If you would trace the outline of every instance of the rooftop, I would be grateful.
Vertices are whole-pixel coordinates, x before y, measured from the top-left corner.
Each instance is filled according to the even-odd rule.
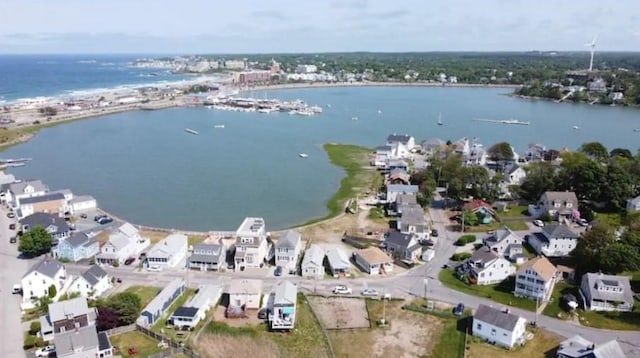
[[[556,267],[545,257],[536,257],[521,265],[518,270],[518,273],[526,271],[528,269],[532,269],[546,282],[550,281],[556,275],[557,271]]]
[[[233,279],[229,284],[227,292],[230,294],[261,294],[262,290],[262,281],[255,279]]]
[[[81,274],[82,277],[92,286],[96,284],[103,278],[108,275],[106,271],[99,266],[97,265],[93,265],[88,269]]]
[[[172,315],[172,317],[188,317],[192,318],[196,316],[198,311],[199,311],[199,308],[191,306],[180,306],[182,307],[177,308]]]
[[[305,251],[301,266],[303,267],[307,265],[311,265],[322,266],[324,261],[325,253],[324,249],[317,245],[313,244]]]
[[[151,248],[147,253],[147,257],[170,257],[180,252],[184,252],[187,250],[188,240],[187,236],[183,234],[174,234],[169,235],[163,239]]]
[[[39,180],[25,180],[20,182],[8,184],[8,188],[7,189],[11,191],[14,195],[17,194],[24,193],[25,187],[29,186],[33,187],[34,191],[37,192],[43,191],[47,191],[47,187]]]
[[[63,200],[65,199],[64,194],[57,192],[55,193],[51,193],[39,196],[29,197],[20,199],[20,204],[22,205],[27,204],[31,204],[44,202],[58,200]]]
[[[89,308],[85,297],[79,297],[64,301],[56,302],[49,304],[48,309],[49,315],[51,322],[55,322],[72,318],[87,314],[89,313]]]
[[[208,285],[203,285],[198,288],[198,293],[187,302],[184,306],[199,308],[207,304],[211,304],[211,300],[216,300],[221,296],[222,290],[222,286],[216,285],[206,284]]]
[[[276,245],[277,248],[294,248],[300,244],[301,239],[301,235],[299,232],[292,230],[288,230],[277,240]]]
[[[519,321],[524,319],[517,315],[504,311],[482,304],[480,304],[477,309],[473,317],[474,321],[478,320],[486,323],[503,329],[509,331],[513,331]]]
[[[74,204],[84,202],[91,201],[95,200],[95,198],[91,196],[87,195],[82,195],[84,196],[77,196],[70,200],[69,204]]]
[[[264,233],[265,227],[265,222],[263,218],[255,217],[246,217],[241,224],[237,230],[237,235],[240,236],[247,235],[245,236],[258,235]]]
[[[155,312],[162,312],[165,308],[166,303],[169,299],[180,287],[184,287],[185,283],[183,279],[175,279],[164,287],[162,291],[156,296],[153,299],[144,309],[143,311],[151,312],[155,314]]]
[[[406,249],[412,245],[413,234],[407,234],[397,231],[391,231],[386,234],[385,240],[386,245],[389,243]]]
[[[626,276],[609,275],[598,273],[587,273],[582,277],[583,287],[586,280],[586,285],[589,289],[591,298],[594,299],[608,301],[620,301],[633,303],[633,293],[630,284],[630,278]],[[622,292],[609,291],[597,289],[602,286],[617,287],[622,288]]]
[[[274,305],[295,305],[297,301],[297,286],[289,281],[282,281],[276,285],[274,292]]]
[[[335,245],[326,249],[326,255],[330,266],[334,269],[348,269],[351,265],[348,257],[345,251],[340,247]]]
[[[391,262],[392,260],[390,257],[377,247],[369,247],[364,249],[360,249],[356,251],[356,255],[360,256],[364,260],[371,265],[375,264],[379,264]]]
[[[68,331],[64,333],[59,333],[54,335],[54,343],[56,350],[56,354],[58,357],[62,357],[73,354],[78,354],[82,352],[86,352],[88,353],[92,352],[95,354],[99,345],[98,335],[95,326],[88,326],[74,330]]]
[[[57,233],[69,231],[69,227],[66,221],[58,216],[47,213],[38,212],[28,216],[20,220],[20,224],[24,226],[28,226],[30,229],[37,226],[40,226],[44,228],[49,228],[53,226],[56,228],[55,232]]]
[[[388,192],[409,193],[417,193],[419,190],[418,186],[416,185],[392,184],[387,186],[387,190]]]
[[[387,142],[391,143],[395,142],[399,142],[405,144],[407,144],[412,137],[410,135],[406,134],[400,134],[392,133],[394,134],[390,134],[387,138]]]
[[[567,225],[559,224],[549,224],[542,227],[542,232],[546,238],[575,238],[577,239],[579,235],[570,229]]]
[[[37,272],[47,277],[54,278],[58,272],[64,268],[62,264],[55,260],[49,260],[45,259],[35,264],[23,277],[25,277],[33,272]]]

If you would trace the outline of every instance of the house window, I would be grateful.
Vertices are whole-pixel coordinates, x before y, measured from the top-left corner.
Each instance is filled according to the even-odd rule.
[[[482,326],[479,322],[477,325],[477,329],[480,330],[482,329]]]
[[[496,329],[492,329],[491,334],[493,336],[497,335],[496,334]]]

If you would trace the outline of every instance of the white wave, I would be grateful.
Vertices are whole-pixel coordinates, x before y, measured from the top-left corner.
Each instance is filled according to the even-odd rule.
[[[93,64],[98,62],[95,60],[80,60],[78,61],[77,62],[77,63],[82,64]]]

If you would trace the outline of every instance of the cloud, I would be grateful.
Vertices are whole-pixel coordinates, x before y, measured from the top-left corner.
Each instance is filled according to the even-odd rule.
[[[269,10],[265,9],[266,10],[256,10],[251,12],[251,16],[260,19],[267,19],[274,20],[285,21],[289,18],[286,16],[281,12],[273,10]]]
[[[330,5],[330,9],[340,9],[352,11],[365,11],[368,6],[369,0],[339,0],[333,1]]]
[[[410,12],[406,10],[390,10],[386,11],[373,13],[370,13],[367,15],[373,18],[384,20],[387,19],[393,19],[402,18],[407,16],[411,13]]]

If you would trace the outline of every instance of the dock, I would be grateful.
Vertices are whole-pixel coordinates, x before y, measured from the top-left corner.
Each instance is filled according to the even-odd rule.
[[[505,119],[501,120],[491,119],[485,119],[477,118],[472,120],[477,121],[485,122],[498,123],[506,124],[525,125],[530,125],[530,121],[522,121],[515,119]]]

